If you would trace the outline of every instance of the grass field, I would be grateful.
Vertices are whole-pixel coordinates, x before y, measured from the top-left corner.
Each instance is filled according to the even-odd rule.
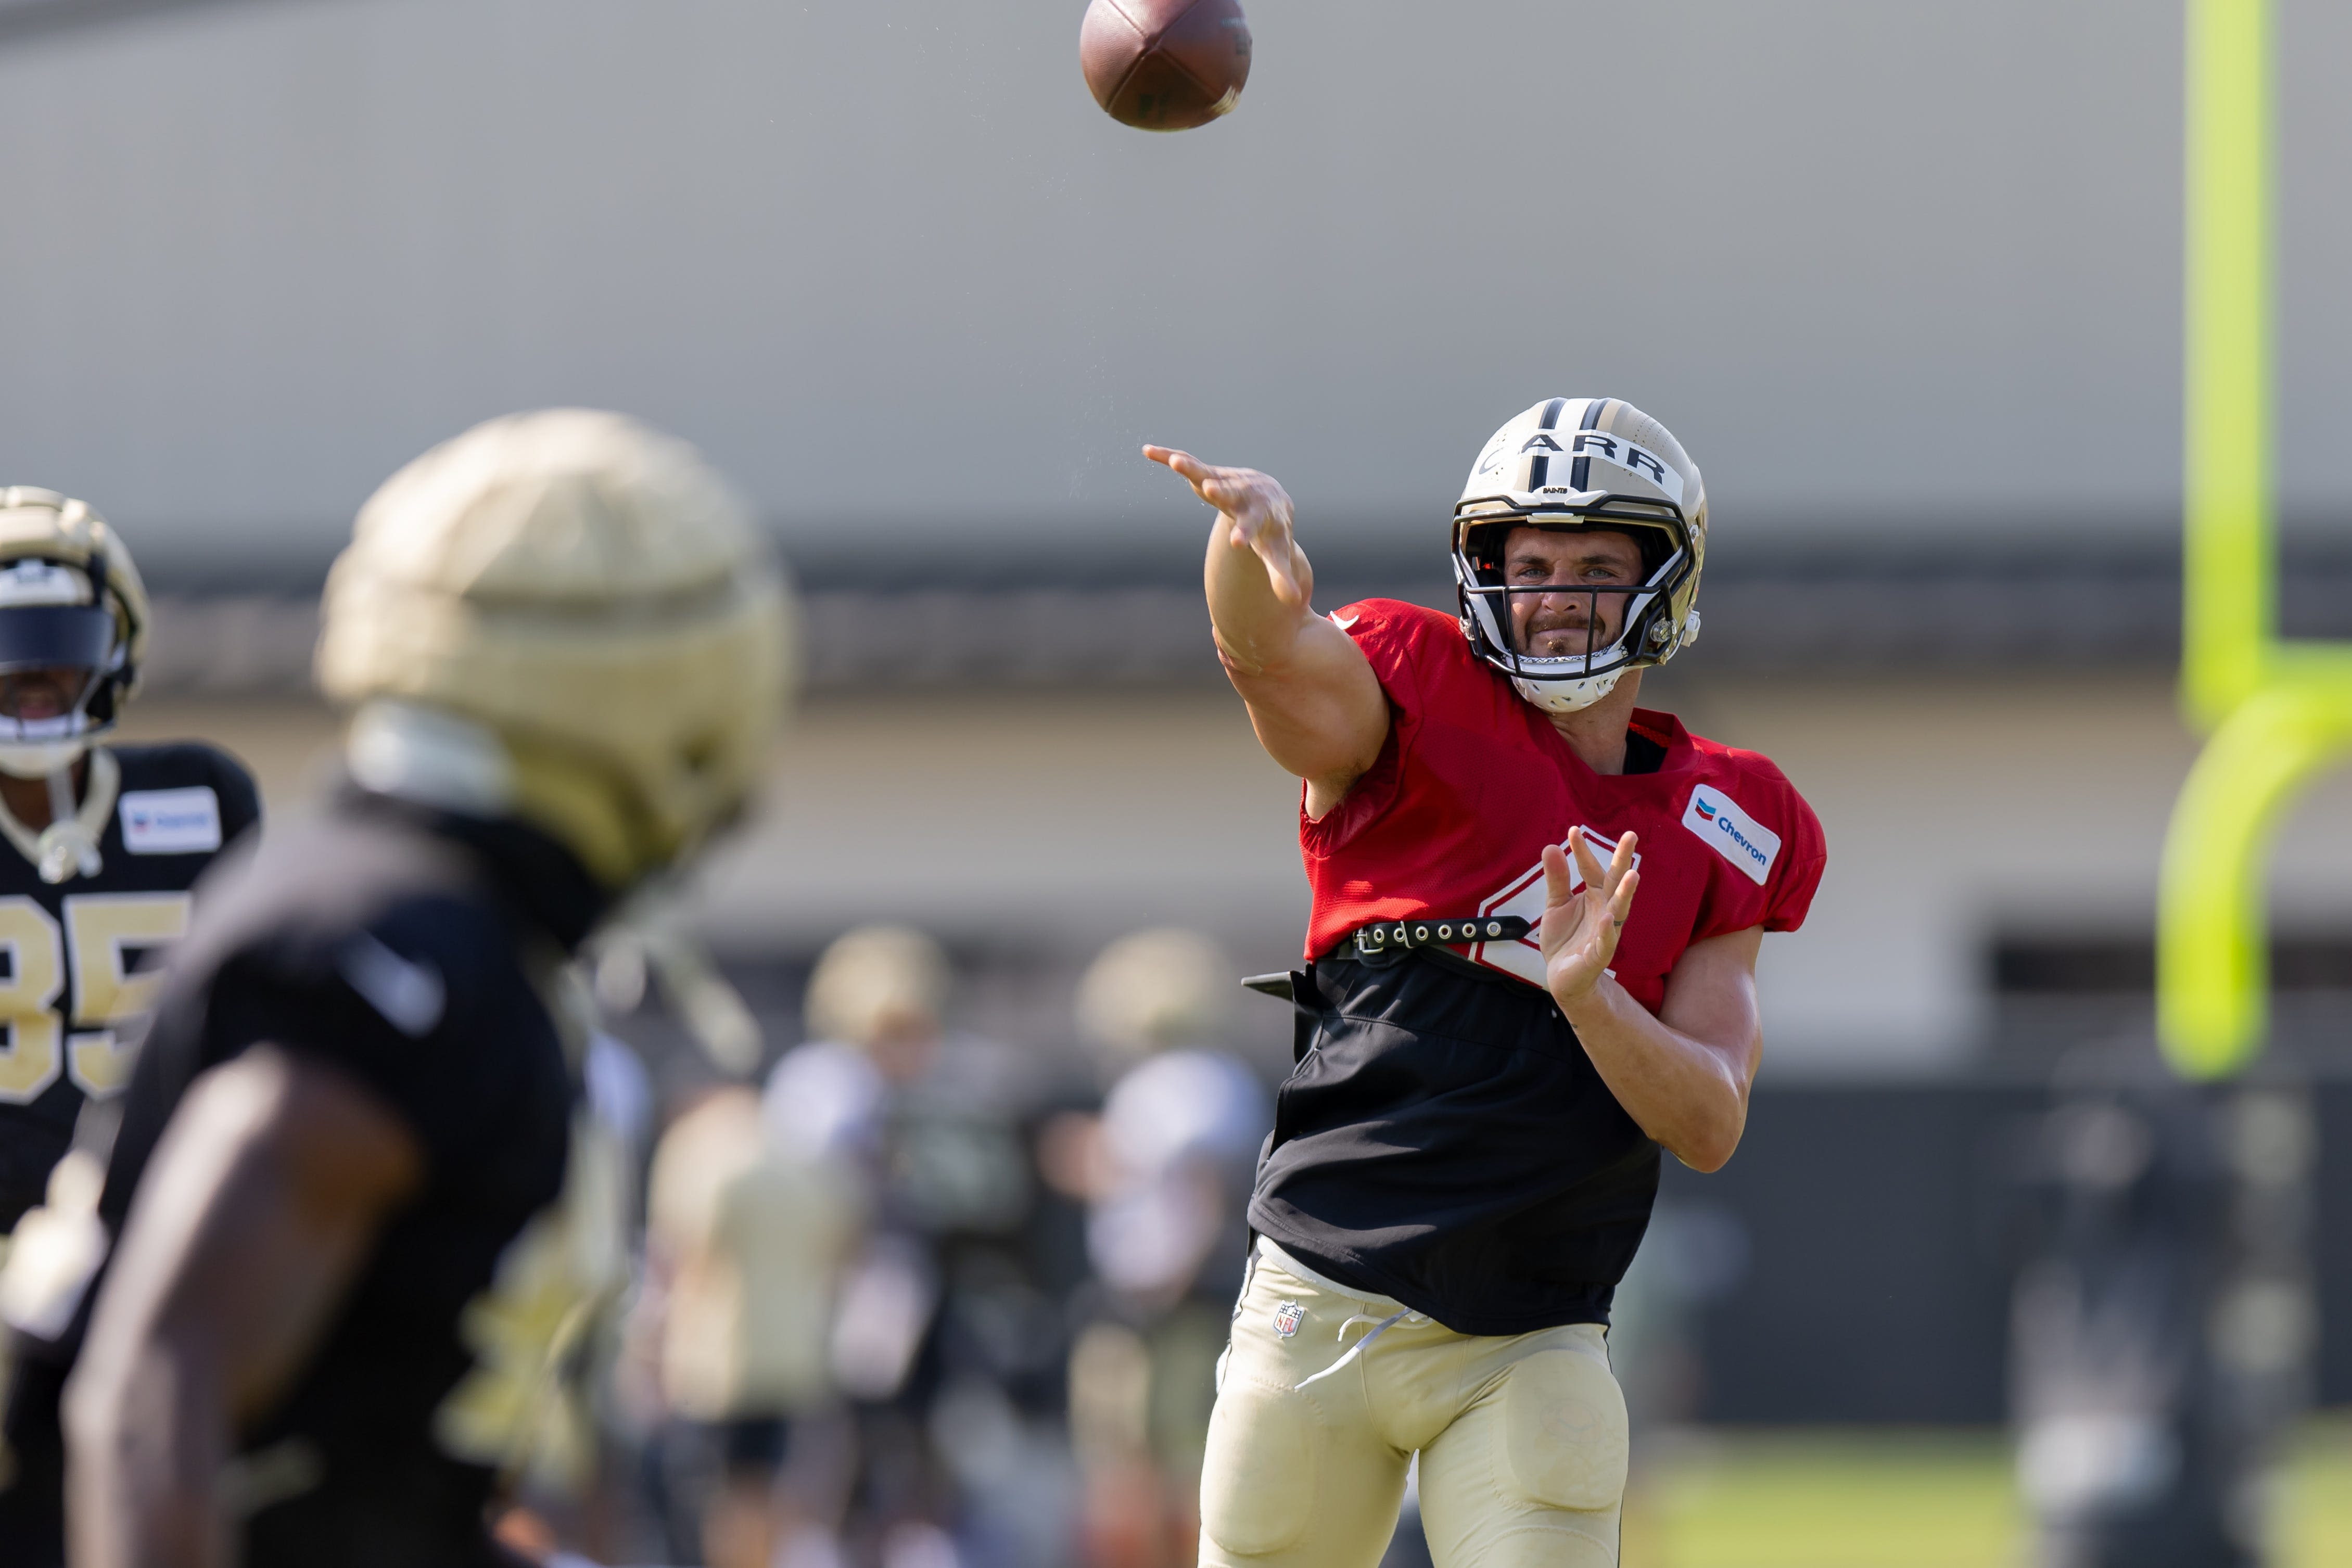
[[[1638,1469],[1627,1509],[1623,1568],[2017,1568],[2027,1562],[2025,1521],[2016,1492],[2011,1448],[2002,1435],[1875,1431],[1710,1433],[1676,1445]],[[2294,1443],[2281,1478],[2274,1568],[2340,1568],[2352,1563],[2352,1418],[2311,1422]]]

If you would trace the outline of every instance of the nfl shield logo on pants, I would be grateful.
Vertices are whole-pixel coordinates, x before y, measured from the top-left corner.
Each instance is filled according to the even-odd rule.
[[[1279,1303],[1273,1320],[1275,1330],[1279,1336],[1286,1339],[1295,1336],[1304,1318],[1304,1307],[1296,1301],[1286,1301]]]

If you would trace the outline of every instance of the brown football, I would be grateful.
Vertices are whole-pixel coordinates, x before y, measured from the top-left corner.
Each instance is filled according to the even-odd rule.
[[[1233,110],[1249,74],[1252,37],[1237,0],[1091,0],[1081,26],[1080,60],[1088,87],[1104,110],[1124,124],[1150,131],[1174,131],[1203,125]]]

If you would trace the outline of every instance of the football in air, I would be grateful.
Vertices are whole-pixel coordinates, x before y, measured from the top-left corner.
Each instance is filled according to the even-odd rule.
[[[1091,0],[1081,26],[1080,49],[1082,70],[1097,101],[1114,120],[1147,131],[1175,131],[1200,126],[1232,111],[1250,73],[1252,37],[1237,0]]]

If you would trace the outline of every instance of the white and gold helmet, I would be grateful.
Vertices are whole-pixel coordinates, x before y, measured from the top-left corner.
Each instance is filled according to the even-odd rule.
[[[1706,550],[1706,505],[1702,476],[1675,437],[1658,422],[1622,400],[1553,398],[1529,407],[1497,431],[1483,447],[1454,512],[1452,552],[1464,632],[1482,660],[1508,675],[1525,700],[1550,712],[1577,712],[1607,695],[1628,668],[1664,663],[1696,637],[1701,622],[1694,602]],[[1623,532],[1642,545],[1642,580],[1625,586],[1546,587],[1540,592],[1586,592],[1596,600],[1586,623],[1599,632],[1598,595],[1619,595],[1625,601],[1617,637],[1571,656],[1532,656],[1519,652],[1511,634],[1510,593],[1536,591],[1509,587],[1503,577],[1504,543],[1512,529],[1524,527]]]
[[[560,409],[497,418],[427,452],[391,477],[362,508],[351,543],[329,575],[316,667],[327,696],[355,710],[346,754],[360,786],[480,814],[515,815],[555,835],[606,886],[621,890],[683,856],[745,804],[796,685],[797,633],[793,591],[781,564],[732,491],[690,446],[613,413]]]
[[[136,688],[148,634],[149,609],[145,591],[128,550],[101,517],[86,504],[47,489],[18,486],[0,488],[0,770],[20,778],[47,778],[72,765],[97,736],[112,727]],[[25,716],[14,699],[18,682],[35,674],[54,675],[58,711]]]

